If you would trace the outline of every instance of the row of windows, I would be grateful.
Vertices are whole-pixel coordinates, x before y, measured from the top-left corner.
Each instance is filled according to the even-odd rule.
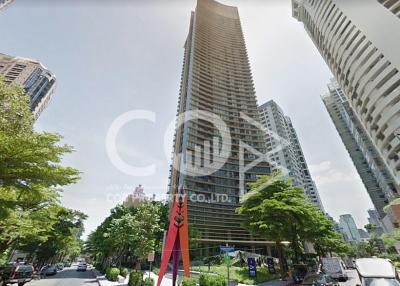
[[[395,175],[400,168],[400,161],[395,151],[400,147],[399,141],[395,142],[395,136],[393,126],[400,116],[399,104],[400,100],[400,77],[397,71],[372,44],[336,6],[332,1],[322,1],[314,3],[313,17],[305,9],[303,12],[305,25],[313,37],[315,42],[344,90],[351,100],[351,104],[357,112],[359,118],[363,120],[365,126],[376,144],[383,154],[387,154],[388,164],[393,166]]]

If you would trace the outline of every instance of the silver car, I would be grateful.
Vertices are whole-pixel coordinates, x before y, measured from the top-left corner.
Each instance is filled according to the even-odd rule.
[[[45,269],[44,270],[44,274],[47,276],[56,275],[57,273],[57,269],[56,265],[50,264],[52,265],[47,265]]]

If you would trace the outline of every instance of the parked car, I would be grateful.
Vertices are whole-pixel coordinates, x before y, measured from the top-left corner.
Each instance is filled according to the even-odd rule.
[[[56,275],[57,273],[57,269],[56,265],[52,264],[48,264],[44,270],[44,274],[47,276]]]
[[[64,269],[64,264],[62,263],[57,263],[56,266],[57,270],[60,271]]]
[[[340,257],[326,257],[322,259],[322,264],[323,272],[330,276],[332,278],[339,281],[344,282],[348,280],[348,276],[345,270],[344,264]]]
[[[337,282],[327,274],[317,274],[313,273],[315,274],[310,274],[306,275],[301,285],[306,286],[339,286],[339,283]]]
[[[356,268],[358,273],[359,279],[356,286],[400,286],[399,282],[396,278],[396,270],[393,264],[388,260],[381,258],[362,258],[356,260]]]
[[[87,264],[85,262],[81,262],[81,264],[80,262],[77,268],[77,271],[86,271],[87,269]]]
[[[33,275],[34,269],[32,265],[28,265],[22,264],[14,263],[6,266],[0,269],[0,286],[4,286],[8,284],[18,284],[18,286],[22,286],[26,283],[31,281],[33,277]]]

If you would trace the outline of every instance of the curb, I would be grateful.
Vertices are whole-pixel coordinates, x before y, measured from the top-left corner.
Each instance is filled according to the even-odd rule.
[[[94,278],[95,278],[97,282],[98,285],[101,286],[101,285],[98,278],[96,277],[100,276],[101,273],[94,268],[91,270],[93,277]]]

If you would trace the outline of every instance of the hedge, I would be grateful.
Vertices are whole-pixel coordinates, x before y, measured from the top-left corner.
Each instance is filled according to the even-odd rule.
[[[182,286],[197,286],[197,284],[198,280],[194,278],[192,278],[184,277],[183,281],[182,282]]]
[[[213,275],[201,274],[199,280],[199,285],[202,286],[226,286],[226,281],[224,277],[219,275]]]
[[[121,268],[120,271],[120,275],[126,278],[128,275],[129,274],[129,270],[126,268]]]
[[[128,286],[142,286],[143,282],[143,273],[141,272],[135,272],[135,271],[130,273],[129,278]]]
[[[118,275],[120,274],[120,270],[117,268],[108,268],[106,271],[106,278],[110,281],[118,281]]]
[[[146,278],[145,279],[143,285],[146,286],[154,286],[154,279],[149,277],[148,277]]]

